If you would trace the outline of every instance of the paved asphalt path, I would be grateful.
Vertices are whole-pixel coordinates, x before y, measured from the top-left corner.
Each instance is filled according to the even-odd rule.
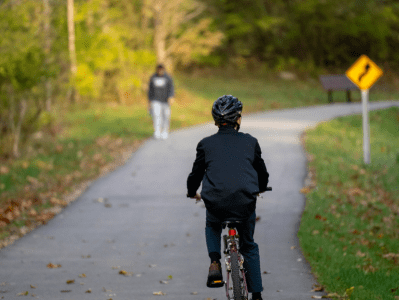
[[[10,246],[0,250],[0,299],[23,299],[18,293],[29,291],[29,299],[33,293],[39,299],[111,299],[118,300],[177,299],[225,299],[224,289],[208,289],[205,285],[209,262],[207,255],[204,236],[205,210],[202,204],[194,204],[194,200],[185,197],[187,176],[191,170],[197,144],[200,139],[215,132],[217,127],[209,124],[173,132],[167,141],[148,140],[124,166],[93,183],[82,196],[46,225],[37,229]],[[258,202],[257,212],[261,219],[257,224],[255,238],[260,248],[262,270],[269,273],[263,275],[264,299],[311,299],[314,279],[298,245],[297,232],[305,200],[299,191],[303,186],[306,173],[306,159],[300,143],[300,133],[319,122],[343,115],[361,112],[361,105],[357,103],[347,103],[261,113],[243,117],[242,132],[247,132],[258,138],[270,175],[270,183],[274,192],[266,193]],[[399,104],[399,102],[371,103],[371,110]],[[45,266],[49,263],[62,264],[60,268],[50,269]],[[154,296],[153,292],[162,291],[166,296]],[[126,276],[118,274],[121,270],[133,273]],[[68,285],[65,281],[72,280],[76,282]],[[87,275],[81,279],[80,274]]]

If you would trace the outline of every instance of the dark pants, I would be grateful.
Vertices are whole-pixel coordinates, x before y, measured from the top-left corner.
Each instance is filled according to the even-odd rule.
[[[246,271],[246,279],[249,292],[253,293],[263,291],[260,267],[260,262],[258,245],[254,241],[253,237],[255,228],[256,216],[255,211],[249,219],[248,219],[236,227],[240,237],[240,252],[244,257],[244,267]],[[221,254],[221,235],[222,231],[221,222],[214,219],[207,211],[205,234],[206,232],[206,244],[207,242],[208,253],[215,252]]]

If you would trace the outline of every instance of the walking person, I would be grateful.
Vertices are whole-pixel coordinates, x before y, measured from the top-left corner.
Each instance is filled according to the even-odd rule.
[[[205,230],[208,253],[211,261],[207,281],[207,287],[221,287],[223,279],[221,268],[221,237],[223,221],[239,221],[243,222],[237,227],[240,237],[240,251],[244,258],[244,265],[249,292],[252,292],[252,300],[261,300],[262,284],[258,246],[254,240],[254,235],[256,216],[255,212],[257,195],[266,191],[269,177],[264,161],[261,156],[261,149],[256,138],[250,135],[239,132],[241,121],[242,103],[236,98],[230,95],[226,95],[217,99],[213,104],[212,113],[215,123],[219,128],[217,133],[201,140],[197,146],[197,152],[192,171],[187,178],[187,197],[194,198],[198,200],[203,199],[206,207],[206,226]],[[202,182],[201,194],[196,192]]]
[[[149,101],[149,110],[151,114],[153,120],[154,132],[154,139],[167,139],[169,134],[170,121],[171,111],[169,104],[173,104],[174,100],[174,88],[173,79],[167,74],[163,65],[159,63],[156,68],[156,72],[151,76],[149,83],[148,97]]]

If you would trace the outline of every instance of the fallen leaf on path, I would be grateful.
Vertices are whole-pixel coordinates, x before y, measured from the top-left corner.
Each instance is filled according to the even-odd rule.
[[[36,289],[36,286],[31,285],[29,286],[33,289]]]
[[[124,270],[123,270],[119,271],[120,276],[121,275],[127,276],[131,276],[134,274],[132,272],[128,272]]]
[[[258,222],[261,220],[261,216],[257,216],[255,221]]]
[[[107,290],[104,286],[102,290],[104,291],[102,292],[112,292],[112,290]]]
[[[91,255],[85,255],[87,256],[83,255],[81,257],[85,259],[86,258],[91,258]]]
[[[48,265],[47,263],[47,268],[51,268],[49,269],[56,268],[61,268],[62,267],[61,264],[55,264],[49,263]]]
[[[29,294],[29,292],[27,291],[19,293],[18,292],[17,296],[28,296]]]
[[[84,273],[82,274],[80,274],[79,277],[82,278],[86,278],[86,274]]]
[[[173,278],[172,274],[171,276],[170,274],[168,277],[168,280],[172,280]]]
[[[266,271],[264,271],[263,274],[270,274],[270,272]]]
[[[197,295],[199,293],[197,292],[191,292],[191,295]]]
[[[308,187],[304,187],[300,189],[300,193],[305,194],[307,194],[312,190]]]
[[[159,292],[153,292],[153,295],[162,296],[166,295],[167,294],[161,291],[157,291]]]
[[[336,298],[340,299],[343,297],[340,297],[337,293],[333,293],[331,294],[320,296],[313,295],[311,298],[314,299],[327,299]]]
[[[67,293],[71,292],[71,290],[61,290],[61,293]]]
[[[320,292],[324,291],[324,286],[316,284],[314,284],[313,287],[314,288],[310,291],[313,292]]]
[[[71,284],[75,283],[75,280],[73,279],[69,280],[66,281],[67,284]]]
[[[296,249],[296,246],[291,246],[290,250],[291,249],[292,250]]]
[[[86,293],[91,293],[92,291],[93,290],[89,289],[84,292]]]
[[[119,266],[113,266],[112,269],[119,269],[121,267]]]
[[[160,283],[163,284],[168,284],[170,282],[161,280]]]

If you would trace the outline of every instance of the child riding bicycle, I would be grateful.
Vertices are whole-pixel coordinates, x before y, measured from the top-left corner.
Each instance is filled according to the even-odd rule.
[[[206,240],[209,256],[211,260],[207,282],[207,287],[223,287],[223,278],[221,270],[221,234],[223,221],[242,221],[237,228],[240,237],[240,251],[244,258],[244,264],[249,292],[252,292],[252,300],[261,300],[262,284],[258,246],[253,240],[256,218],[255,212],[257,195],[266,191],[269,176],[264,161],[261,156],[261,150],[257,139],[248,134],[240,133],[242,103],[236,98],[230,95],[224,95],[215,101],[212,108],[212,113],[215,123],[219,128],[217,133],[203,139],[198,143],[196,157],[192,170],[187,180],[188,197],[199,200],[202,198],[206,207]],[[201,195],[196,192],[202,182]]]

